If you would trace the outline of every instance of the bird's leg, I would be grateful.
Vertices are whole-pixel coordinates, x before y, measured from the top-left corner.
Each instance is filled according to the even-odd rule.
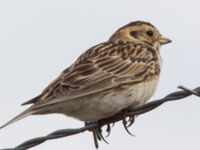
[[[128,134],[131,134],[129,135],[134,136],[128,129],[134,122],[135,120],[135,116],[129,116],[126,114],[131,110],[127,109],[125,110],[124,111],[124,116],[122,120],[123,125]],[[128,116],[128,120],[127,119]]]
[[[96,132],[96,130],[94,130],[92,131],[93,135],[94,143],[97,150],[99,146],[98,142],[99,138]]]
[[[105,139],[102,133],[103,133],[100,125],[97,130],[97,134],[99,135],[100,139],[99,139],[101,142],[101,138],[105,143],[109,144]]]
[[[108,137],[109,136],[111,132],[111,128],[110,124],[107,124],[107,130],[106,128],[107,136],[105,137]]]
[[[93,133],[93,137],[96,149],[97,147],[97,150],[99,146],[98,141],[99,141],[103,140],[104,142],[108,144],[108,143],[105,139],[102,133],[102,128],[101,130],[102,127],[100,123],[100,121],[96,122],[98,125],[98,127],[90,131]],[[108,134],[106,137],[109,136],[109,135],[111,131],[111,128],[109,123],[107,126],[106,132],[107,130]],[[85,122],[85,126],[89,125],[90,124],[94,122]]]
[[[96,129],[92,130],[88,130],[91,131],[93,134],[93,136],[95,147],[97,150],[99,146],[98,141],[99,140],[101,140],[97,133]],[[85,126],[89,125],[91,123],[86,121],[85,124]]]

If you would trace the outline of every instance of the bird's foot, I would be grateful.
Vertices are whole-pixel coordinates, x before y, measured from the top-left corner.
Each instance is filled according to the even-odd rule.
[[[109,144],[107,140],[106,140],[104,135],[103,134],[102,126],[103,127],[101,124],[101,120],[97,122],[94,122],[98,124],[98,127],[90,131],[93,133],[93,137],[96,149],[97,147],[97,150],[99,146],[98,141],[103,141],[108,144]],[[113,125],[109,124],[106,124],[107,127],[106,128],[107,135],[105,136],[108,137],[110,135],[111,131],[111,127],[115,126],[114,125],[113,123]],[[95,123],[93,122],[85,122],[85,126]]]
[[[129,130],[128,128],[132,125],[133,125],[133,124],[135,121],[135,116],[132,116],[128,115],[128,112],[131,110],[127,109],[125,110],[124,111],[124,116],[122,120],[123,125],[128,134],[131,134],[129,135],[134,136]]]

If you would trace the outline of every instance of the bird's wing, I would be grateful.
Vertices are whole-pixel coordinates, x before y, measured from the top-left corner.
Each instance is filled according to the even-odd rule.
[[[33,108],[38,108],[49,105],[69,100],[103,91],[124,84],[137,82],[142,82],[145,78],[151,74],[152,65],[156,58],[155,54],[155,50],[147,46],[142,44],[138,44],[121,42],[107,42],[98,45],[90,49],[80,56],[78,60],[70,67],[63,72],[60,76],[43,91],[42,95],[38,101],[34,104]]]

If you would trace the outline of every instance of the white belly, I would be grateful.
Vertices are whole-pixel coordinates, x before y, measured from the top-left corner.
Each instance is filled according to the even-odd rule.
[[[127,90],[120,92],[114,94],[112,93],[108,95],[107,94],[99,93],[95,95],[93,95],[89,98],[87,97],[83,97],[80,99],[75,99],[62,104],[62,108],[61,107],[62,112],[68,116],[69,116],[85,121],[95,121],[111,116],[128,107],[137,107],[144,104],[145,103],[152,97],[156,89],[158,80],[157,77],[155,80],[149,81],[145,83],[142,83],[135,85]],[[64,104],[65,106],[64,108],[63,106]]]
[[[62,102],[63,103],[58,103],[52,106],[53,107],[49,106],[46,110],[44,109],[43,108],[43,112],[39,112],[36,114],[57,113],[61,113],[78,119],[84,121],[97,121],[104,118],[111,116],[126,108],[131,107],[135,108],[136,107],[140,106],[147,102],[153,95],[156,89],[158,81],[158,77],[154,78],[156,79],[143,83],[137,84],[128,88],[128,89],[120,91],[116,92],[105,91],[110,94],[107,94],[104,92],[99,93],[75,99]]]

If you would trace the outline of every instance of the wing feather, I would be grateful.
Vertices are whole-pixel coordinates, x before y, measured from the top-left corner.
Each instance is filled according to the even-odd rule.
[[[106,42],[90,49],[80,56],[78,60],[69,68],[62,73],[50,86],[46,88],[42,94],[43,95],[37,103],[35,103],[35,108],[37,108],[64,101],[71,100],[80,97],[99,92],[125,84],[131,82],[139,82],[143,80],[146,74],[150,73],[152,64],[150,60],[154,60],[156,55],[152,54],[152,49],[148,46],[143,45],[139,44],[120,42],[118,43]]]

